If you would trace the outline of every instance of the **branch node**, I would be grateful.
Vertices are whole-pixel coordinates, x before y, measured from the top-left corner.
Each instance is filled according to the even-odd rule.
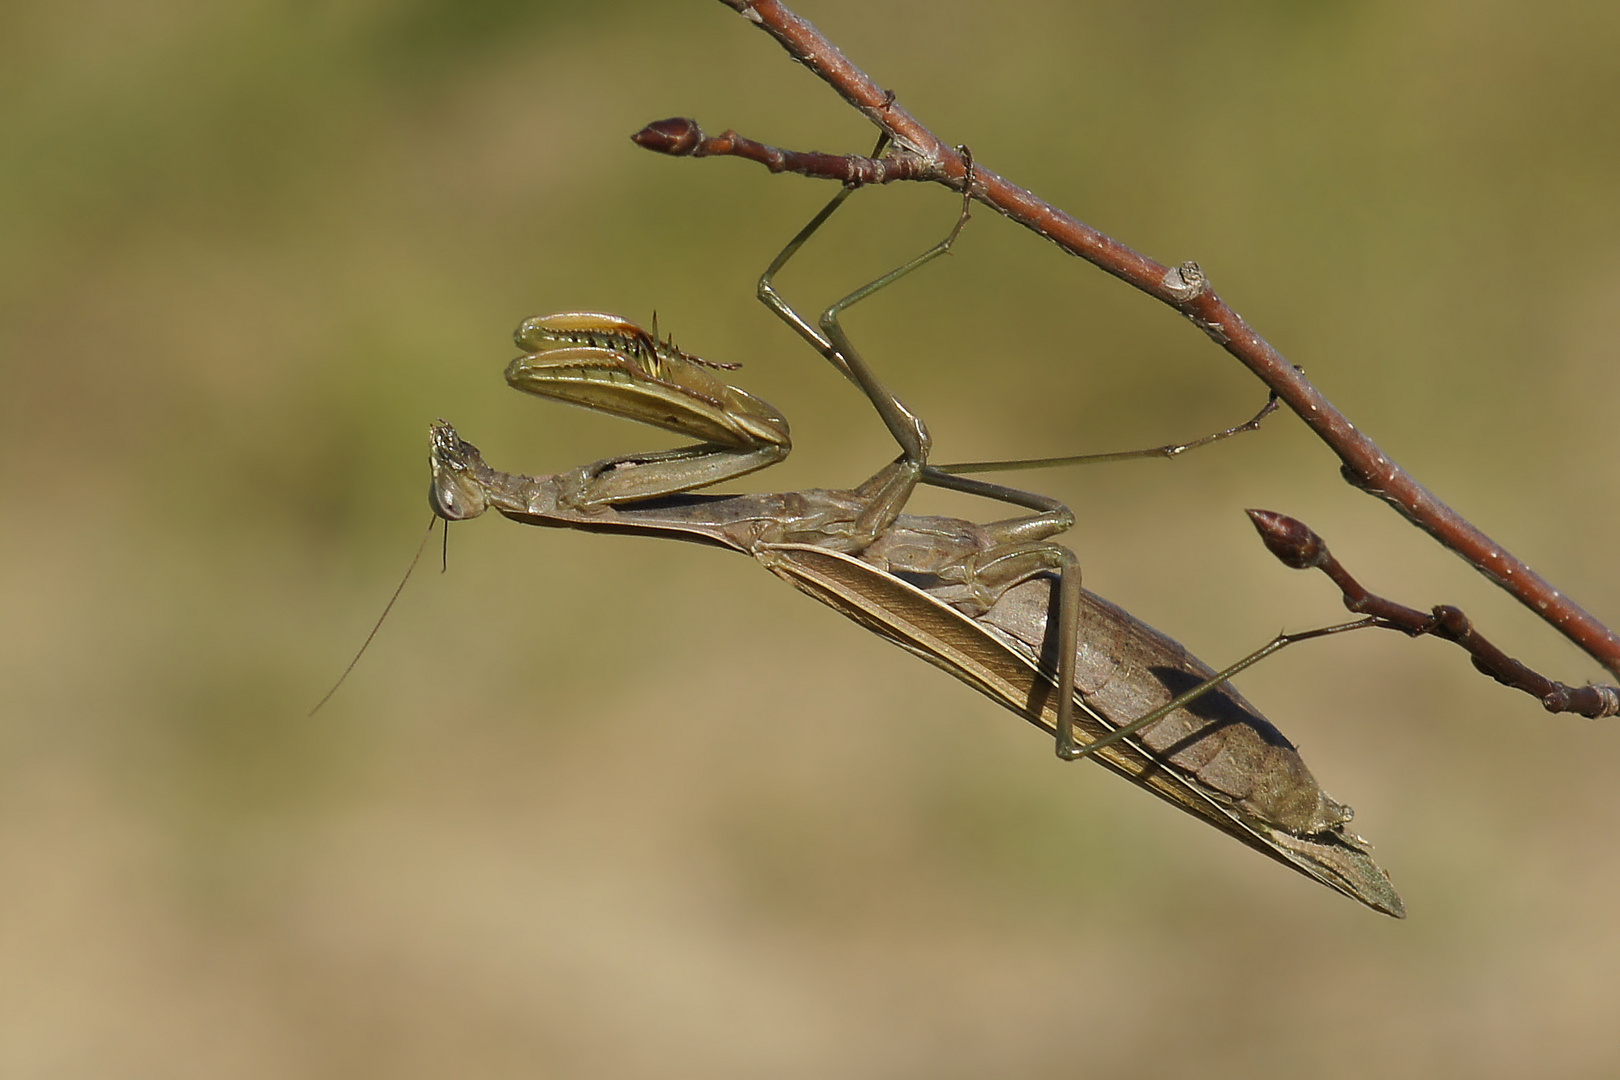
[[[1554,689],[1543,696],[1542,704],[1547,711],[1556,713],[1573,712],[1590,719],[1602,719],[1620,714],[1620,688],[1609,685],[1588,685],[1577,689],[1560,684],[1554,684]]]
[[[964,170],[962,192],[971,198],[975,193],[975,168],[973,154],[968,145],[960,144],[955,148],[961,157]]]
[[[1188,260],[1177,267],[1164,269],[1158,281],[1172,305],[1216,343],[1224,347],[1230,343],[1231,337],[1219,321],[1208,314],[1210,310],[1219,311],[1223,306],[1211,288],[1207,276],[1196,261]]]
[[[1207,278],[1197,262],[1189,260],[1176,267],[1167,269],[1163,276],[1163,286],[1178,304],[1186,304],[1204,294],[1208,288]]]
[[[1429,631],[1466,647],[1473,634],[1472,623],[1459,608],[1451,605],[1438,605],[1432,609],[1433,629]]]

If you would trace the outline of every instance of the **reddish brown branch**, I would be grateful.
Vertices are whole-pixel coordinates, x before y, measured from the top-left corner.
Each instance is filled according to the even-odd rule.
[[[1400,630],[1412,636],[1430,635],[1453,642],[1468,652],[1475,667],[1504,685],[1535,696],[1549,712],[1573,712],[1593,719],[1620,714],[1620,687],[1601,685],[1573,687],[1549,679],[1509,656],[1475,630],[1466,615],[1456,607],[1440,604],[1427,613],[1391,601],[1367,590],[1334,557],[1321,537],[1299,520],[1275,512],[1251,509],[1248,515],[1271,553],[1292,569],[1321,569],[1340,589],[1345,607],[1353,613],[1371,616],[1379,626]]]
[[[1214,292],[1195,262],[1170,268],[1129,248],[980,165],[971,165],[975,199],[1182,313],[1262,380],[1342,459],[1344,476],[1354,485],[1382,499],[1559,630],[1612,673],[1620,678],[1620,638],[1517,558],[1435,497],[1363,435],[1290,363]],[[721,0],[772,36],[798,62],[814,72],[895,141],[894,156],[920,160],[918,176],[961,190],[969,167],[960,153],[912,116],[819,32],[777,0]],[[812,174],[851,183],[851,178],[834,167]],[[820,155],[830,161],[857,159]]]
[[[772,172],[793,172],[815,178],[834,179],[848,186],[883,184],[899,180],[936,179],[937,164],[907,152],[877,157],[782,150],[747,138],[729,129],[717,137],[707,136],[693,119],[671,118],[650,124],[632,136],[633,141],[644,148],[673,156],[735,156],[763,164]]]

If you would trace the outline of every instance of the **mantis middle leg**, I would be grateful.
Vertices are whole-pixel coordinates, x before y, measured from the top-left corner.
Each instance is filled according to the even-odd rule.
[[[1039,511],[1035,516],[994,524],[989,530],[1000,542],[991,549],[955,559],[940,550],[913,549],[900,558],[880,547],[870,557],[902,572],[924,572],[963,579],[986,609],[1003,591],[1041,574],[1055,571],[1058,581],[1054,615],[1058,703],[1056,751],[1066,761],[1082,755],[1074,735],[1075,664],[1078,646],[1081,576],[1074,552],[1047,539],[1073,526],[1073,512],[1057,500],[1012,488],[964,478],[930,468],[927,459],[932,444],[925,423],[880,381],[844,331],[839,316],[851,307],[950,250],[970,216],[972,191],[969,183],[959,217],[946,237],[923,253],[829,305],[813,326],[782,298],[773,284],[777,273],[842,204],[853,189],[842,189],[780,252],[760,278],[757,296],[862,390],[900,446],[901,458],[860,490],[869,500],[856,523],[850,549],[858,555],[872,548],[895,521],[919,482],[1021,505]],[[881,152],[886,142],[881,139],[874,154]]]
[[[1050,539],[1073,526],[1073,511],[1056,499],[1019,489],[965,478],[968,473],[1158,456],[1167,458],[1254,427],[1277,406],[1274,397],[1251,421],[1191,442],[1120,453],[933,466],[927,460],[932,441],[923,422],[879,380],[844,331],[839,318],[844,311],[950,250],[969,217],[972,194],[970,181],[961,213],[947,236],[927,251],[856,290],[825,309],[814,326],[781,297],[774,277],[855,190],[843,188],[794,236],[763,273],[756,289],[759,299],[862,390],[900,446],[902,457],[858,490],[868,500],[848,542],[848,550],[894,571],[929,573],[962,583],[978,608],[988,608],[1001,593],[1033,577],[1052,572],[1057,579],[1052,618],[1058,694],[1056,753],[1071,761],[1089,752],[1074,738],[1075,665],[1080,633],[1081,575],[1074,552]],[[1036,509],[1037,515],[991,524],[984,532],[999,541],[992,549],[964,555],[917,543],[885,543],[883,538],[919,482]],[[887,139],[880,139],[873,155],[883,152]]]

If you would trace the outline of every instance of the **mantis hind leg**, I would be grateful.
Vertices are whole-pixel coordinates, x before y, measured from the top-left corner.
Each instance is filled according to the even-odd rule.
[[[993,533],[1000,529],[1003,545],[975,557],[980,565],[1000,554],[1002,569],[980,577],[975,586],[983,596],[998,595],[1013,585],[1050,569],[1059,578],[1048,626],[1047,649],[1057,651],[1057,713],[1056,754],[1064,760],[1075,760],[1144,726],[1218,685],[1225,678],[1211,680],[1182,696],[1172,705],[1141,718],[1099,743],[1079,745],[1074,734],[1076,652],[1079,644],[1081,601],[1080,571],[1072,552],[1056,544],[1033,544],[1033,549],[1052,548],[1045,556],[1050,565],[1040,565],[1042,556],[1019,548],[1066,531],[1073,523],[1072,512],[1053,499],[1005,486],[966,478],[971,473],[1120,461],[1149,457],[1173,458],[1188,451],[1256,428],[1279,404],[1274,393],[1260,411],[1248,421],[1191,441],[1138,450],[1054,458],[977,462],[925,467],[920,482],[1028,507],[1043,513],[988,526]],[[1026,574],[1021,566],[1033,567]]]
[[[1049,540],[1073,526],[1075,516],[1066,505],[1047,496],[946,473],[925,465],[921,478],[923,483],[1026,507],[1038,511],[1034,515],[992,523],[982,528],[999,543],[963,562],[964,569],[975,574],[976,603],[993,602],[1009,588],[1044,573],[1055,573],[1056,582],[1044,649],[1050,669],[1055,672],[1056,710],[1056,754],[1065,760],[1073,760],[1087,752],[1075,739],[1075,697],[1082,581],[1078,561],[1071,550]]]
[[[1067,507],[1047,497],[931,469],[927,461],[932,442],[924,422],[883,385],[850,340],[839,319],[844,311],[950,250],[970,216],[973,188],[970,158],[961,213],[946,236],[926,251],[857,289],[825,309],[814,326],[781,297],[775,288],[774,277],[848,197],[854,188],[841,189],[782,250],[759,279],[757,296],[836,368],[859,387],[878,412],[901,449],[901,456],[859,489],[866,505],[856,521],[847,550],[858,552],[878,539],[895,521],[919,482],[1025,506],[1040,512],[1033,517],[998,524],[1006,533],[1004,543],[965,559],[951,567],[982,604],[1035,575],[1055,571],[1058,578],[1049,648],[1056,653],[1057,753],[1068,759],[1079,755],[1074,736],[1075,667],[1079,641],[1080,575],[1076,558],[1066,547],[1042,541],[1069,528],[1075,519]],[[874,156],[887,146],[887,137],[879,139]]]
[[[783,249],[759,278],[757,297],[865,393],[902,450],[901,456],[859,489],[865,503],[845,550],[859,553],[890,529],[919,482],[1036,509],[1033,516],[993,524],[988,530],[1002,542],[944,568],[965,590],[973,606],[987,606],[1008,589],[1041,574],[1054,573],[1057,578],[1046,648],[1058,695],[1056,753],[1068,761],[1090,752],[1075,739],[1075,696],[1082,577],[1073,552],[1048,540],[1073,525],[1073,513],[1059,501],[1027,491],[966,478],[967,473],[1151,456],[1174,457],[1187,450],[1255,427],[1275,406],[1274,399],[1251,421],[1192,442],[1125,453],[1009,462],[981,462],[935,468],[927,463],[932,441],[924,423],[880,381],[848,337],[839,320],[844,311],[950,250],[970,216],[974,173],[969,158],[962,211],[946,237],[916,257],[860,287],[824,310],[814,326],[781,297],[774,283],[775,276],[846,200],[854,188],[841,189]],[[887,137],[879,139],[874,157],[887,146]]]

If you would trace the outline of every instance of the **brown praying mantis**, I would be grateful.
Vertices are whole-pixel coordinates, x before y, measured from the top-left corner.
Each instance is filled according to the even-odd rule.
[[[646,423],[700,440],[680,449],[610,458],[550,476],[497,472],[443,420],[431,428],[431,506],[446,521],[472,518],[492,508],[522,524],[658,536],[716,545],[749,555],[799,589],[949,673],[1050,734],[1064,760],[1088,757],[1267,855],[1377,910],[1400,917],[1403,903],[1361,839],[1346,829],[1353,812],[1324,793],[1290,742],[1225,680],[1288,641],[1281,638],[1222,672],[1214,672],[1176,642],[1082,587],[1076,557],[1053,539],[1076,520],[1069,508],[1054,499],[962,475],[1029,463],[930,464],[928,427],[875,376],[840,325],[840,313],[949,250],[968,218],[967,204],[945,240],[831,305],[812,325],[776,292],[774,277],[854,189],[846,187],[791,240],[759,279],[758,297],[867,396],[901,449],[900,455],[857,488],[744,495],[692,494],[695,490],[763,468],[784,458],[791,448],[787,422],[774,407],[726,381],[722,369],[615,315],[571,313],[526,319],[514,336],[526,353],[508,365],[506,379],[517,389]],[[919,483],[1024,506],[1032,514],[986,523],[902,512]],[[1200,444],[1257,425],[1256,420],[1185,446]]]

